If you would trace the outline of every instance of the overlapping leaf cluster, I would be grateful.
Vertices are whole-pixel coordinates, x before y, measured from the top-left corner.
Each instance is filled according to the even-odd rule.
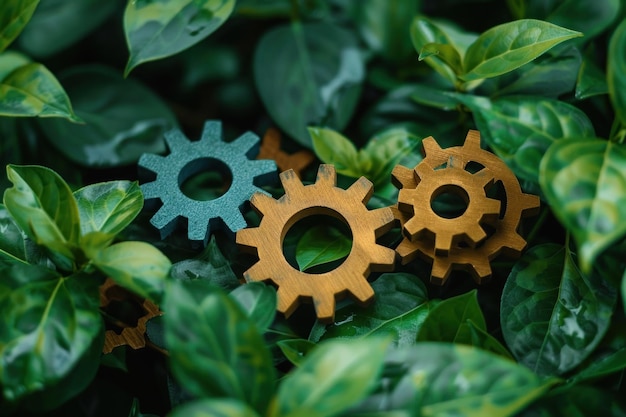
[[[626,2],[622,0],[442,0],[270,0],[80,0],[6,0],[0,6],[0,161],[8,165],[0,216],[0,415],[72,415],[143,416],[142,412],[173,416],[519,416],[626,415],[623,378],[626,367],[626,262]],[[321,162],[335,164],[341,187],[364,175],[375,184],[371,207],[393,205],[398,194],[389,177],[394,165],[415,166],[421,159],[421,139],[433,135],[443,147],[460,145],[468,129],[480,129],[483,145],[506,161],[526,191],[541,195],[542,214],[524,222],[520,231],[530,243],[520,259],[495,258],[493,282],[478,288],[464,272],[456,272],[444,288],[428,284],[429,264],[419,261],[372,278],[376,300],[365,309],[347,300],[339,302],[334,324],[319,324],[304,305],[289,320],[275,316],[276,290],[260,283],[241,285],[241,273],[251,261],[239,253],[230,236],[216,234],[205,248],[194,247],[179,233],[162,242],[151,227],[135,177],[140,154],[164,152],[163,132],[177,126],[193,137],[208,119],[223,119],[227,137],[251,130],[261,135],[268,126],[280,127],[287,152],[309,148]],[[148,322],[149,347],[138,352],[122,347],[102,356],[103,329],[115,322],[112,312],[99,309],[99,287],[106,275],[130,291],[159,303],[165,315]],[[314,273],[340,263],[352,246],[350,233],[329,224],[316,227],[303,223],[285,236],[284,253],[295,267]],[[214,180],[198,176],[185,185],[193,195],[213,195]],[[394,246],[402,236],[397,229],[380,238],[380,244]],[[438,201],[444,211],[459,203]],[[314,181],[314,166],[301,179]],[[260,220],[251,214],[246,220],[252,225]]]

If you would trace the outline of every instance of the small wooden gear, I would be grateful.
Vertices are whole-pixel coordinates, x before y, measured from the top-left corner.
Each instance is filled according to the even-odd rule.
[[[281,136],[279,131],[274,128],[268,128],[262,139],[259,153],[256,159],[270,159],[275,161],[278,168],[281,172],[286,170],[293,169],[300,178],[302,178],[302,172],[307,167],[315,160],[315,156],[311,151],[303,149],[292,154],[288,154],[281,149]]]
[[[394,214],[402,225],[406,236],[396,249],[403,265],[419,256],[432,262],[431,282],[443,285],[454,268],[463,269],[471,273],[478,284],[486,282],[491,275],[490,261],[501,253],[511,257],[517,257],[525,247],[527,242],[517,233],[521,218],[536,214],[541,204],[537,196],[523,193],[516,177],[503,161],[493,154],[480,148],[480,135],[478,131],[470,130],[463,145],[444,149],[430,136],[422,141],[426,157],[413,170],[399,165],[392,171],[392,181],[400,189],[397,206],[393,208]],[[446,190],[451,186],[464,191],[468,205],[464,214],[456,218],[446,219],[434,214],[429,204],[441,189]],[[499,201],[486,197],[485,190],[493,182],[500,182],[505,195],[501,210]],[[479,171],[473,174],[466,170],[471,162]],[[487,224],[493,229],[489,235],[483,230]],[[424,236],[424,230],[430,231],[435,238]]]
[[[336,187],[336,173],[333,165],[320,165],[315,184],[304,186],[292,169],[279,175],[286,193],[278,200],[257,192],[251,197],[251,205],[262,217],[259,227],[243,229],[237,232],[236,241],[240,248],[256,254],[259,260],[243,274],[246,281],[271,281],[278,286],[278,310],[288,316],[292,314],[303,299],[312,299],[318,319],[325,322],[333,321],[336,299],[350,292],[360,303],[367,303],[373,298],[374,293],[366,278],[374,271],[389,271],[393,269],[395,254],[393,250],[377,244],[376,239],[393,226],[394,217],[391,209],[387,207],[369,211],[365,205],[373,193],[373,184],[362,176],[346,190]],[[283,255],[283,241],[290,228],[298,221],[313,215],[327,215],[341,220],[350,228],[353,238],[351,251],[343,263],[333,270],[318,274],[305,273],[291,266]]]

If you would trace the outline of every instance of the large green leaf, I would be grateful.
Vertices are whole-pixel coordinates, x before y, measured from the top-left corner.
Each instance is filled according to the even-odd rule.
[[[275,389],[275,371],[270,354],[253,321],[249,319],[234,300],[217,288],[202,280],[193,281],[172,281],[166,294],[164,308],[166,312],[166,343],[169,349],[172,371],[185,390],[194,395],[204,397],[223,397],[237,399],[249,405],[262,415]]]
[[[159,0],[155,1],[147,0],[129,0],[124,15],[124,28],[130,55],[125,71],[125,75],[129,74],[131,70],[139,64],[173,55],[201,41],[212,33],[224,23],[230,15],[235,5],[235,0],[183,0],[175,1]]]
[[[53,386],[70,372],[91,346],[93,341],[102,331],[103,325],[99,312],[98,280],[78,275],[63,278],[48,269],[31,265],[15,264],[1,269],[0,292],[0,315],[6,325],[0,326],[0,384],[5,398],[12,401]],[[90,381],[82,381],[84,388]]]
[[[623,53],[626,49],[626,20],[623,20],[612,35],[610,41],[608,54],[607,73],[607,80],[609,89],[609,93],[617,118],[621,121],[622,125],[626,125],[626,54]]]
[[[74,260],[74,250],[78,242],[80,231],[80,221],[77,204],[69,187],[61,177],[53,171],[47,168],[39,166],[21,166],[9,165],[6,170],[10,181],[15,185],[4,192],[4,204],[18,226],[35,242],[44,246],[70,260]]]
[[[161,153],[166,150],[162,134],[177,125],[172,112],[155,93],[132,79],[124,80],[118,72],[105,67],[91,66],[70,70],[60,75],[78,115],[86,122],[82,125],[75,124],[59,119],[38,120],[51,144],[72,161],[80,165],[94,167],[109,167],[136,163],[143,153]]]
[[[136,182],[126,181],[111,181],[86,186],[74,192],[81,220],[81,233],[85,235],[92,232],[100,232],[115,235],[129,225],[141,210],[143,206],[143,196],[139,187]]]
[[[344,258],[349,254],[352,247],[352,239],[331,225],[320,224],[305,231],[299,240],[296,246],[296,261],[301,271],[304,271],[315,266],[329,263]]]
[[[275,316],[277,303],[276,298],[276,289],[261,282],[251,282],[234,289],[229,295],[235,299],[246,313],[247,317],[254,322],[259,333],[263,333],[269,328],[273,321]]]
[[[30,20],[40,0],[6,0],[0,8],[0,52],[6,49],[9,44],[18,36]]]
[[[257,89],[267,111],[275,122],[292,137],[304,146],[311,147],[311,140],[306,126],[324,126],[341,131],[348,123],[355,109],[365,74],[363,59],[359,51],[356,37],[350,32],[336,25],[328,23],[312,23],[302,24],[295,22],[290,25],[276,27],[264,35],[257,46],[254,57],[254,75]]]
[[[155,247],[145,242],[131,241],[124,241],[88,254],[96,266],[121,286],[141,296],[160,303],[165,289],[166,280],[169,275],[171,263],[167,257]]]
[[[525,367],[512,361],[474,347],[437,342],[423,342],[407,348],[388,351],[385,368],[377,392],[366,400],[357,410],[365,412],[378,412],[382,416],[395,411],[408,411],[407,415],[417,415],[427,417],[450,416],[476,417],[495,416],[512,416],[544,394],[555,382],[541,378]]]
[[[269,417],[294,417],[298,416],[317,417],[330,417],[338,414],[359,402],[377,385],[377,380],[382,368],[386,347],[389,343],[388,339],[371,337],[366,339],[350,340],[339,339],[325,342],[309,353],[299,367],[294,370],[283,379],[275,399],[270,408]]]
[[[41,58],[53,55],[79,41],[103,23],[106,19],[112,15],[120,4],[120,0],[113,0],[104,2],[97,0],[68,1],[64,0],[45,0],[39,4],[29,23],[20,35],[17,41],[19,48],[32,56]]]
[[[608,89],[607,77],[603,70],[601,69],[590,59],[585,58],[581,65],[577,79],[575,94],[575,97],[580,100],[588,98],[593,96],[607,94],[609,90]]]
[[[202,399],[190,402],[175,408],[167,417],[260,417],[260,415],[243,402],[232,399],[212,399]]]
[[[504,97],[492,100],[481,97],[459,95],[458,99],[472,110],[476,124],[481,133],[481,138],[491,147],[493,151],[509,165],[518,177],[530,181],[536,185],[539,181],[539,166],[541,159],[550,145],[556,141],[566,138],[591,136],[595,135],[592,123],[583,111],[565,102],[552,99],[523,96]]]
[[[371,284],[375,294],[374,302],[369,306],[364,308],[351,304],[338,308],[335,315],[335,323],[326,326],[318,322],[313,326],[309,339],[316,342],[322,339],[353,337],[359,337],[371,334],[385,335],[392,338],[393,343],[400,345],[411,345],[415,343],[417,331],[429,313],[435,303],[429,300],[426,288],[422,281],[416,276],[406,273],[385,273]]]
[[[613,243],[626,235],[626,145],[618,144],[595,138],[586,138],[558,141],[549,148],[541,162],[540,171],[541,187],[554,212],[563,225],[572,233],[578,246],[581,267],[585,273],[590,272],[594,261],[598,255]]]
[[[65,118],[73,122],[80,122],[81,120],[74,112],[67,94],[57,79],[46,67],[39,63],[34,63],[21,54],[9,51],[0,55],[0,94],[3,98],[0,102],[0,116],[22,117],[35,116],[47,118],[51,117],[58,118]]]
[[[465,81],[469,81],[494,77],[511,71],[533,60],[551,48],[566,40],[581,36],[583,34],[546,22],[533,19],[523,19],[496,26],[482,33],[468,49],[463,62],[465,73],[459,77]]]
[[[588,277],[578,269],[574,253],[560,245],[548,243],[531,248],[515,265],[504,287],[501,304],[501,319],[503,336],[514,357],[540,375],[560,375],[579,365],[597,346],[608,328],[617,296],[616,290],[599,273]]]

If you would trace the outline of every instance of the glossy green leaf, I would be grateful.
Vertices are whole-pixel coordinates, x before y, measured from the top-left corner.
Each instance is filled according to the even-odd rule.
[[[0,116],[23,117],[36,116],[46,118],[65,118],[73,122],[79,122],[83,121],[74,112],[67,94],[55,76],[43,65],[39,63],[27,62],[25,58],[15,53],[0,54],[0,94],[3,98],[0,102]]]
[[[560,245],[548,243],[531,248],[515,265],[504,287],[501,304],[501,320],[504,339],[515,357],[539,375],[559,375],[569,371],[580,364],[596,347],[607,330],[617,296],[615,289],[599,275],[586,276],[578,269],[574,253]]]
[[[317,127],[309,127],[308,131],[310,135],[314,152],[323,163],[334,165],[338,173],[352,177],[360,177],[361,156],[352,142],[340,133],[332,129]]]
[[[556,216],[573,235],[578,247],[580,264],[584,272],[589,272],[596,258],[610,245],[626,235],[626,146],[595,138],[564,140],[555,143],[549,148],[541,162],[540,170],[541,187]]]
[[[626,49],[626,20],[623,20],[612,35],[610,41],[608,53],[607,74],[607,79],[609,94],[617,118],[621,121],[622,125],[626,125],[626,54],[623,53]]]
[[[285,377],[280,385],[277,395],[270,408],[269,417],[293,417],[297,416],[318,417],[334,416],[359,402],[375,387],[382,368],[385,352],[389,341],[384,338],[355,339],[325,341],[307,355],[301,365]]]
[[[85,234],[96,231],[115,235],[131,223],[143,207],[143,196],[139,187],[136,182],[126,181],[111,181],[89,185],[78,190],[74,194],[78,207],[81,220],[81,234]]]
[[[239,400],[263,414],[274,391],[275,371],[270,355],[253,321],[247,318],[238,303],[217,288],[202,280],[189,281],[172,281],[166,294],[164,308],[166,312],[166,341],[170,354],[171,368],[177,379],[184,384],[185,390],[194,395],[206,397],[225,397]]]
[[[170,273],[173,278],[181,280],[207,280],[213,285],[221,288],[225,290],[233,290],[241,285],[238,278],[232,269],[228,260],[222,253],[214,236],[212,236],[207,246],[199,257],[195,259],[185,259],[172,265],[172,268]]]
[[[589,42],[594,37],[605,31],[616,19],[619,15],[620,5],[620,0],[565,0],[561,1],[551,2],[554,6],[546,16],[538,17],[554,24],[569,28],[583,33],[584,37],[580,41]]]
[[[414,101],[423,105],[436,108],[447,111],[456,109],[458,106],[458,102],[454,97],[454,95],[450,95],[448,90],[437,87],[432,87],[423,84],[421,85],[417,85],[414,92],[411,97]]]
[[[172,412],[168,414],[168,417],[260,417],[260,415],[243,402],[232,399],[218,399],[213,398],[209,399],[201,399],[190,402],[175,408]]]
[[[413,18],[418,12],[420,0],[392,0],[383,2],[376,0],[367,0],[352,4],[351,10],[355,18],[358,28],[363,39],[371,49],[389,61],[399,63],[411,55],[413,49],[408,35],[411,22]]]
[[[457,55],[462,56],[464,51],[460,51],[444,31],[439,26],[423,16],[416,16],[413,21],[410,28],[411,39],[414,47],[418,54],[421,54],[424,47],[429,44],[435,44],[440,46],[447,45],[448,50],[457,50]],[[437,54],[424,57],[423,60],[442,76],[451,82],[452,85],[456,85],[457,77],[454,70],[440,57]]]
[[[576,84],[575,97],[580,100],[582,100],[593,96],[607,94],[609,90],[605,73],[591,60],[585,60],[581,65]]]
[[[204,0],[160,1],[134,0],[128,1],[124,16],[124,28],[130,55],[125,71],[125,75],[129,74],[131,70],[139,64],[173,55],[201,41],[220,27],[230,15],[235,5],[235,0],[220,0],[216,1]]]
[[[601,416],[626,417],[626,408],[617,394],[605,389],[582,385],[562,389],[558,389],[542,398],[518,415],[518,417],[576,417]]]
[[[359,51],[356,37],[350,32],[337,25],[329,23],[311,23],[301,24],[295,21],[292,25],[275,27],[264,35],[257,46],[254,57],[254,76],[257,89],[267,111],[272,118],[287,134],[306,147],[312,147],[311,139],[307,130],[308,126],[324,126],[341,131],[348,123],[355,109],[365,74],[363,59]]]
[[[481,97],[465,95],[457,98],[472,110],[476,124],[481,133],[481,139],[487,143],[493,151],[509,165],[517,176],[535,184],[539,183],[539,163],[551,144],[566,138],[591,136],[595,135],[593,126],[586,114],[577,108],[565,102],[546,98],[519,96],[504,97],[492,100]]]
[[[509,72],[533,60],[551,48],[566,40],[581,36],[581,33],[557,26],[550,23],[533,19],[522,19],[493,27],[481,34],[468,49],[463,62],[465,73],[460,78],[465,81],[469,81],[493,77]]]
[[[588,367],[584,369],[573,377],[573,382],[578,382],[600,378],[622,370],[626,367],[626,346],[620,349],[596,360]]]
[[[0,263],[11,262],[15,262],[28,263],[27,259],[26,238],[21,231],[4,206],[5,205],[0,205]]]
[[[368,307],[364,308],[351,304],[338,308],[335,315],[335,323],[327,325],[316,322],[311,331],[309,339],[314,342],[324,339],[354,337],[359,337],[371,334],[385,335],[392,338],[393,343],[400,345],[411,345],[415,343],[417,331],[429,313],[435,303],[429,300],[426,288],[422,281],[416,276],[406,273],[385,273],[371,284],[375,294],[374,302]]]
[[[6,49],[9,44],[18,36],[30,20],[40,0],[9,0],[0,7],[0,52]]]
[[[96,29],[108,18],[112,15],[120,4],[120,0],[115,0],[103,2],[96,0],[69,1],[61,0],[44,0],[38,5],[30,21],[18,38],[17,43],[21,49],[30,55],[40,58],[51,56],[74,44]]]
[[[449,44],[427,43],[420,51],[418,59],[421,61],[432,56],[436,56],[455,72],[455,77],[463,73],[463,69],[461,55],[455,47]]]
[[[160,303],[165,289],[165,285],[172,264],[167,257],[155,247],[145,242],[131,241],[126,241],[112,245],[94,253],[88,254],[96,266],[121,286],[141,296]]]
[[[276,297],[276,290],[272,287],[261,282],[251,282],[234,289],[229,295],[235,299],[246,314],[248,318],[254,322],[259,333],[264,333],[269,328],[273,321],[275,316],[277,304]]]
[[[61,177],[53,171],[47,168],[38,166],[22,166],[8,165],[7,174],[14,186],[4,192],[4,204],[16,223],[34,242],[45,246],[52,251],[72,260],[74,259],[73,248],[77,245],[80,232],[80,223],[78,210],[76,202],[69,187]]]
[[[352,247],[352,240],[338,229],[329,225],[319,224],[321,225],[306,230],[296,245],[296,260],[300,270],[304,271],[315,266],[324,264],[344,258],[349,254]]]
[[[176,120],[172,112],[156,94],[136,81],[130,79],[124,80],[119,72],[105,67],[91,66],[73,69],[61,74],[60,78],[67,90],[77,113],[86,124],[73,124],[61,119],[48,119],[39,121],[50,143],[72,161],[80,165],[92,167],[106,167],[135,164],[143,153],[164,153],[165,147],[162,134],[176,126]]]
[[[389,413],[394,411],[407,410],[409,414],[427,417],[450,416],[478,417],[491,416],[512,416],[540,397],[554,384],[555,380],[545,380],[523,366],[494,354],[468,346],[437,342],[422,342],[411,347],[389,351],[386,360],[386,365],[377,392],[365,401],[358,409],[364,411]]]
[[[102,332],[103,326],[99,311],[98,281],[85,276],[75,275],[66,278],[60,276],[48,269],[31,265],[14,264],[1,270],[0,291],[0,315],[8,325],[0,326],[0,383],[5,398],[13,402],[33,393],[53,386],[67,375],[91,346],[94,339]],[[90,381],[82,381],[84,387]]]
[[[297,366],[301,365],[305,359],[306,355],[316,346],[316,344],[305,339],[287,339],[283,340],[280,340],[276,343],[286,358],[293,364]]]

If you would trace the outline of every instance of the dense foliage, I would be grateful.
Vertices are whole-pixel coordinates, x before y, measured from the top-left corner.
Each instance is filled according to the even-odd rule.
[[[626,416],[623,377],[626,366],[625,297],[626,283],[626,0],[267,0],[4,0],[0,8],[0,158],[7,167],[0,217],[0,415],[93,416],[452,416]],[[430,264],[419,260],[370,277],[377,298],[365,308],[345,299],[338,304],[334,324],[318,323],[311,305],[303,305],[288,319],[276,314],[276,289],[261,283],[242,284],[242,274],[255,260],[239,251],[232,236],[218,231],[203,248],[187,241],[184,227],[162,241],[152,225],[137,178],[137,161],[143,153],[166,153],[163,133],[175,127],[197,140],[205,120],[221,119],[227,141],[249,130],[260,136],[271,126],[280,130],[287,153],[310,149],[317,159],[302,175],[305,183],[314,181],[318,163],[334,164],[344,189],[363,175],[375,185],[369,208],[393,205],[398,193],[389,175],[396,164],[413,167],[422,159],[421,140],[433,135],[443,147],[461,145],[469,128],[480,130],[483,144],[507,163],[527,192],[541,196],[540,215],[525,219],[519,231],[529,243],[520,259],[495,258],[491,282],[478,286],[464,271],[455,271],[444,287],[429,284]],[[350,231],[336,224],[314,227],[304,221],[287,235],[283,250],[302,271],[330,270],[348,254],[352,245]],[[99,289],[106,276],[138,296],[155,302],[165,314],[147,322],[148,347],[136,350],[124,345],[102,355],[105,331],[136,323],[141,313],[132,297],[112,308],[101,307]],[[221,177],[200,173],[184,184],[186,194],[198,199],[212,199],[222,191]],[[399,227],[382,236],[379,243],[394,248],[402,236]],[[284,193],[278,184],[265,188],[276,197]],[[458,209],[458,202],[442,202],[442,211]],[[252,211],[245,217],[251,227],[260,221]]]

